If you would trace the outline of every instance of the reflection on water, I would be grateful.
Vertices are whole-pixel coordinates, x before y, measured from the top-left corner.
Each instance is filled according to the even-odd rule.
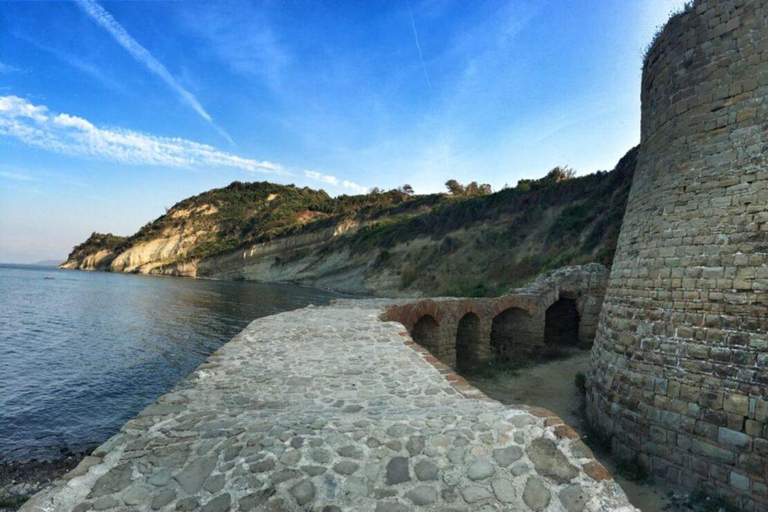
[[[17,460],[55,457],[62,447],[78,450],[103,441],[117,431],[121,425],[187,375],[209,355],[256,318],[312,304],[327,304],[336,294],[303,287],[67,271],[28,266],[0,265],[0,459]]]

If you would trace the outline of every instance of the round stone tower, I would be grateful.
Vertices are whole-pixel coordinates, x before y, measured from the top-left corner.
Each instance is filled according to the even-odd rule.
[[[635,460],[660,477],[725,498],[745,510],[768,510],[768,181],[768,3],[764,0],[696,0],[685,12],[672,18],[651,48],[644,67],[642,86],[642,132],[639,158],[593,351],[593,369],[589,380],[588,411],[591,421],[610,436],[618,458]]]

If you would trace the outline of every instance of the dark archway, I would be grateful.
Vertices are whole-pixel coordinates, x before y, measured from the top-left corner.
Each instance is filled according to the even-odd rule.
[[[491,347],[496,357],[504,359],[511,359],[513,355],[513,350],[519,350],[518,345],[522,342],[527,344],[528,340],[522,339],[525,335],[522,327],[528,324],[529,316],[525,310],[513,307],[505,310],[498,314],[492,321],[491,336]]]
[[[579,339],[579,316],[575,300],[568,298],[561,297],[558,301],[553,304],[546,310],[545,321],[545,344],[552,346],[569,346],[574,347],[578,345]]]
[[[434,354],[437,354],[437,350],[439,346],[439,325],[435,319],[435,318],[430,315],[423,315],[412,328],[411,335],[414,341],[427,349]]]
[[[478,355],[482,344],[482,335],[480,323],[480,318],[474,313],[471,312],[464,315],[460,320],[458,324],[456,342],[456,367],[460,369],[470,369],[475,367],[478,363],[479,359]]]

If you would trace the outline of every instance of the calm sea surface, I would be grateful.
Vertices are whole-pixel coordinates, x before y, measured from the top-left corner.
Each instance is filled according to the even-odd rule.
[[[51,268],[0,264],[0,460],[46,459],[56,457],[63,446],[76,451],[102,442],[118,431],[122,424],[196,368],[204,359],[256,318],[313,304],[326,305],[336,294],[295,286],[213,281],[57,270]]]

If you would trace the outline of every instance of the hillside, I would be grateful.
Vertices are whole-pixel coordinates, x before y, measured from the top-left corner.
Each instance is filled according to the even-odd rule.
[[[637,147],[624,156],[613,171],[569,179],[554,172],[539,180],[526,180],[495,193],[411,195],[399,190],[333,198],[323,191],[266,183],[235,183],[181,201],[128,238],[96,233],[75,248],[61,268],[303,283],[330,287],[348,292],[395,296],[438,295],[476,296],[500,294],[531,279],[542,271],[567,265],[595,262],[611,264],[635,166]]]

